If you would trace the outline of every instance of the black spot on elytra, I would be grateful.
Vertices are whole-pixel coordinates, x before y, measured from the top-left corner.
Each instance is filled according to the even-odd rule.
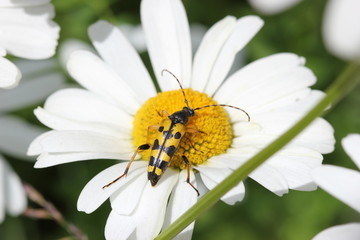
[[[160,165],[159,166],[160,170],[161,168],[163,172],[165,171],[168,165],[168,162],[164,161],[161,161]]]
[[[171,158],[172,158],[176,150],[176,147],[174,145],[170,145],[172,146],[166,147],[164,150],[166,154],[167,152],[167,155]]]
[[[175,139],[180,139],[182,135],[181,134],[180,132],[176,132],[174,136]]]
[[[162,132],[164,130],[164,126],[160,126],[158,129],[159,132]]]
[[[152,149],[153,150],[158,150],[160,148],[159,141],[158,139],[155,139],[154,142]]]

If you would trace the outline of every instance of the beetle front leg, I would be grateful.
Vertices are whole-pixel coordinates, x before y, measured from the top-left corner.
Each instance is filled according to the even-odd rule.
[[[109,183],[103,186],[102,189],[106,188],[113,184],[119,180],[123,177],[126,176],[132,163],[136,156],[140,151],[146,150],[150,148],[150,145],[148,144],[142,144],[144,145],[140,145],[134,153],[132,157],[127,165],[123,174]]]

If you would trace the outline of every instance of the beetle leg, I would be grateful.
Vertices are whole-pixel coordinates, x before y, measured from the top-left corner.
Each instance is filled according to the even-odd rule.
[[[198,129],[200,128],[196,127],[198,126],[194,124],[188,124],[187,126],[186,124],[185,130],[186,132],[191,133],[199,133],[206,134],[206,133]]]
[[[161,112],[157,110],[158,115],[163,118],[165,118],[166,116],[166,118],[171,115],[172,114],[170,114],[165,110],[161,110]]]
[[[191,164],[187,158],[185,158],[187,157],[183,155],[182,158],[185,163],[187,166],[187,177],[186,181],[196,192],[199,197],[200,195],[200,194],[198,190],[196,188],[190,181],[190,170]]]
[[[150,132],[158,129],[160,126],[159,124],[155,124],[157,125],[152,125],[148,127],[147,133],[147,137],[146,144],[147,142],[150,146],[151,145],[150,142]]]
[[[116,182],[123,177],[126,176],[132,163],[136,156],[140,151],[146,150],[150,148],[150,145],[148,144],[142,144],[144,145],[140,145],[134,153],[132,157],[127,165],[125,170],[123,174],[109,183],[105,185],[102,187],[103,189],[107,187],[108,187]]]

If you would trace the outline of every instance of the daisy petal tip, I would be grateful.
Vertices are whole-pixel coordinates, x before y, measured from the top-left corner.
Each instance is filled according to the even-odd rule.
[[[47,156],[47,153],[46,153],[44,153],[40,155],[37,159],[37,160],[34,165],[34,169],[35,168],[37,169],[50,167],[58,164],[44,160],[46,154]]]
[[[19,83],[22,76],[21,72],[18,67],[8,60],[8,59],[0,57],[0,69],[1,73],[0,80],[0,88],[9,89],[15,88]]]
[[[88,33],[91,38],[92,41],[95,42],[99,42],[103,41],[104,37],[105,39],[107,35],[108,36],[115,27],[115,26],[104,20],[100,20],[92,24],[88,29]]]
[[[280,190],[276,190],[272,191],[273,193],[280,197],[285,196],[283,195],[288,194],[289,190],[287,189],[278,189]]]
[[[38,140],[36,139],[34,140],[32,141],[34,142],[31,142],[27,150],[26,155],[30,156],[34,156],[38,155],[42,152],[42,148]]]
[[[40,168],[44,168],[44,167],[41,163],[40,161],[36,161],[34,165],[34,168],[39,169]]]
[[[356,165],[360,168],[360,134],[350,134],[343,138],[341,142],[343,147],[345,151],[350,157]]]
[[[241,194],[240,194],[233,196],[220,199],[227,204],[230,205],[234,205],[238,202],[240,202],[244,199],[245,195],[245,193]]]

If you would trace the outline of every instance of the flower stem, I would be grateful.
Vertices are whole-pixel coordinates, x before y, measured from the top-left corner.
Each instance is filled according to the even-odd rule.
[[[352,89],[353,89],[360,79],[360,65],[353,63],[348,66],[330,87],[326,91],[326,96],[299,121],[290,129],[265,148],[232,173],[218,185],[206,194],[193,206],[178,219],[155,238],[156,240],[167,239],[171,239],[179,233],[204,212],[212,206],[226,193],[240,182],[244,180],[250,173],[263,163],[270,157],[284,146],[304,129],[315,119],[323,114],[325,109],[331,104],[333,108],[335,104]]]
[[[30,200],[36,203],[43,208],[41,209],[36,209],[28,208],[23,214],[28,217],[40,219],[52,219],[65,229],[70,235],[67,239],[76,240],[88,240],[88,237],[84,234],[73,224],[66,221],[62,215],[53,204],[49,202],[33,187],[29,184],[25,183],[24,186],[25,191]]]

